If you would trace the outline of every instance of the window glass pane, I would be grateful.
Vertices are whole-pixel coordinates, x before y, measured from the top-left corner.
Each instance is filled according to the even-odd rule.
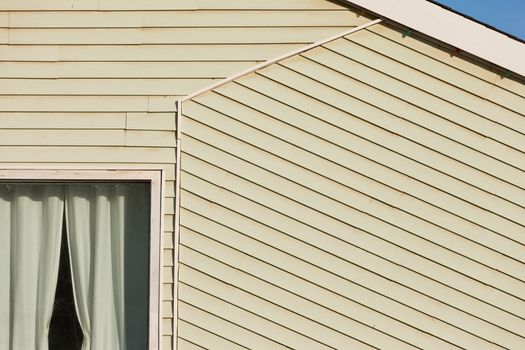
[[[37,283],[38,287],[26,289],[51,297],[34,299],[39,303],[49,299],[46,303],[53,306],[54,284],[59,276],[58,259],[61,241],[69,243],[69,263],[74,299],[74,310],[82,328],[84,343],[89,342],[89,349],[148,349],[150,242],[150,183],[114,183],[102,182],[80,183],[41,183],[5,182],[0,184],[0,238],[4,242],[4,268],[1,277],[4,285],[10,286],[10,281],[15,281],[12,277],[22,273],[36,276],[42,271],[49,271],[54,275],[35,279],[52,281],[52,286],[41,293],[37,291],[44,283]],[[0,309],[8,318],[1,328],[0,333],[8,335],[15,329],[29,330],[25,325],[18,327],[8,319],[17,321],[16,294],[13,285],[0,294]],[[50,252],[50,232],[54,232],[52,241],[56,257],[50,260],[57,266],[47,269],[43,253],[36,256],[33,252],[37,247],[40,252]],[[34,256],[40,263],[31,265],[34,271],[29,271],[29,266],[13,260],[17,257]],[[65,230],[60,229],[63,215],[66,219]],[[21,338],[34,344],[34,340],[22,335]],[[35,329],[31,334],[48,334]],[[46,312],[44,318],[51,318],[51,312]],[[49,321],[37,323],[48,327]],[[36,305],[36,310],[43,310],[44,306]],[[67,240],[61,240],[62,234],[67,234]]]

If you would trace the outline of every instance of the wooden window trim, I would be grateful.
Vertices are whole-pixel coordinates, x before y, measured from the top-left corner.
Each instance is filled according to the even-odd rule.
[[[58,168],[38,168],[30,167],[25,168],[19,166],[15,168],[11,165],[0,165],[0,181],[10,181],[37,182],[41,181],[62,182],[113,181],[117,182],[138,181],[150,183],[150,269],[149,318],[149,350],[159,350],[162,337],[161,329],[162,323],[162,271],[163,227],[164,183],[165,175],[163,169],[125,168]]]

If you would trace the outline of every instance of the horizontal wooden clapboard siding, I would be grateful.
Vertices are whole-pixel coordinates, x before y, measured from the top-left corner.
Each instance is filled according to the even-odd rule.
[[[176,149],[175,103],[176,99],[263,61],[363,23],[370,19],[334,3],[322,0],[267,0],[233,1],[185,0],[181,1],[59,0],[44,2],[30,0],[12,1],[0,1],[0,163],[10,166],[45,167],[132,167],[143,166],[163,168],[166,173],[163,262],[163,349],[172,349],[175,342],[183,349],[198,348],[195,337],[199,337],[206,347],[213,346],[234,349],[235,343],[207,331],[195,319],[180,324],[181,339],[173,341],[173,326],[174,250],[175,161]],[[188,302],[188,309],[182,309],[181,314],[196,315],[194,301]],[[216,319],[210,313],[202,312],[207,321]],[[262,345],[274,343],[260,340]]]
[[[222,16],[218,15],[217,11],[210,10],[148,11],[109,11],[105,12],[91,11],[70,11],[66,17],[64,13],[51,11],[41,12],[28,11],[20,12],[0,12],[0,27],[20,28],[148,28],[165,27],[169,28],[246,27],[313,27],[348,26],[348,13],[338,8],[334,10],[319,11],[304,9],[281,11],[277,10],[251,11],[247,17],[247,10],[230,10]]]
[[[238,1],[234,0],[227,0],[218,2],[214,0],[188,0],[175,2],[170,0],[161,0],[151,3],[141,0],[53,0],[44,5],[39,0],[24,0],[23,2],[16,0],[4,0],[0,6],[0,10],[62,10],[66,11],[79,10],[128,10],[132,11],[141,10],[147,11],[158,10],[237,10],[241,9],[254,10],[296,10],[300,9],[325,10],[341,9],[340,6],[331,2],[315,0],[252,0],[248,3],[240,5]]]
[[[113,95],[118,96],[144,96],[148,94],[151,96],[182,95],[189,89],[202,87],[202,84],[210,84],[215,80],[209,79],[98,79],[91,79],[0,79],[0,92],[5,96],[9,95],[16,96],[26,95],[47,96],[109,96]],[[178,88],[173,88],[173,86],[178,86]]]
[[[66,78],[71,79],[89,78],[90,80],[98,78],[133,78],[180,79],[179,83],[182,94],[190,89],[194,89],[192,85],[184,84],[183,78],[197,80],[196,84],[200,85],[204,82],[198,82],[198,78],[211,80],[215,76],[223,76],[229,74],[232,64],[228,62],[216,62],[213,67],[207,62],[158,62],[154,64],[150,62],[54,62],[40,62],[36,63],[28,62],[8,62],[0,64],[0,75],[3,79],[14,78],[27,82],[29,78],[48,79]],[[237,62],[237,67],[241,70],[248,68],[253,63],[247,62]],[[3,81],[1,85],[8,85],[8,81]]]
[[[173,131],[167,131],[118,130],[69,130],[68,135],[63,135],[64,130],[35,130],[30,134],[24,129],[20,130],[11,129],[7,130],[0,130],[0,137],[4,146],[83,146],[102,147],[106,146],[119,147],[142,147],[147,146],[159,148],[169,147],[173,147]]]
[[[449,55],[424,42],[380,24],[277,63],[183,103],[180,261],[181,337],[192,346],[209,348],[211,339],[220,339],[223,348],[442,349],[522,349],[525,345],[525,149],[525,98],[523,86],[467,61]]]
[[[172,45],[155,45],[151,44],[103,46],[99,45],[69,45],[65,46],[51,45],[42,46],[26,45],[0,45],[0,61],[25,62],[112,62],[116,61],[131,62],[214,62],[218,64],[225,61],[246,61],[255,62],[272,58],[287,51],[302,47],[302,44],[282,44],[273,43],[269,44],[250,45],[240,44],[225,44],[203,45],[196,44]]]
[[[116,29],[112,28],[80,29],[9,29],[7,45],[63,45],[82,44],[86,45],[151,44],[217,44],[221,43],[234,44],[266,44],[273,43],[306,44],[316,37],[320,39],[341,31],[348,27],[316,27],[312,28],[298,27],[286,31],[281,28],[267,27],[231,28],[166,28]]]

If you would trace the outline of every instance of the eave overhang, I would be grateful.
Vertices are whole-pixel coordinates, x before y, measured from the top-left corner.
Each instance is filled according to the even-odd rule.
[[[338,0],[342,3],[361,8],[378,16],[384,18],[438,40],[498,66],[506,70],[525,76],[525,44],[522,42],[482,24],[429,1],[423,0]]]

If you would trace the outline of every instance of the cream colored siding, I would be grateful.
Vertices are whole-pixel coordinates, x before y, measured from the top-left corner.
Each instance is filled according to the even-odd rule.
[[[86,11],[109,10],[113,11],[118,10],[143,10],[147,11],[156,10],[205,10],[214,9],[225,10],[248,9],[260,9],[264,10],[279,9],[285,10],[302,9],[322,10],[333,9],[341,9],[341,7],[331,2],[315,0],[252,0],[240,6],[238,0],[224,0],[219,2],[215,0],[189,0],[181,1],[159,0],[152,3],[140,0],[52,0],[44,4],[37,0],[6,0],[1,3],[0,9],[5,10],[56,10],[61,11],[82,10]]]
[[[180,264],[180,347],[277,349],[283,347],[298,349],[524,349],[525,318],[525,105],[524,84],[500,78],[497,74],[380,24],[280,62],[183,103]]]
[[[179,1],[109,0],[55,0],[46,2],[30,0],[0,1],[0,163],[8,166],[41,167],[133,167],[150,166],[164,168],[166,173],[163,262],[164,267],[163,304],[163,349],[172,349],[173,307],[173,248],[176,144],[175,135],[175,103],[176,99],[265,60],[368,21],[343,7],[323,0],[222,1],[184,0]],[[190,324],[180,324],[181,332],[188,330],[187,339],[180,339],[180,348],[199,348],[191,343],[190,335],[205,332]],[[215,337],[211,335],[203,340],[213,345]]]

